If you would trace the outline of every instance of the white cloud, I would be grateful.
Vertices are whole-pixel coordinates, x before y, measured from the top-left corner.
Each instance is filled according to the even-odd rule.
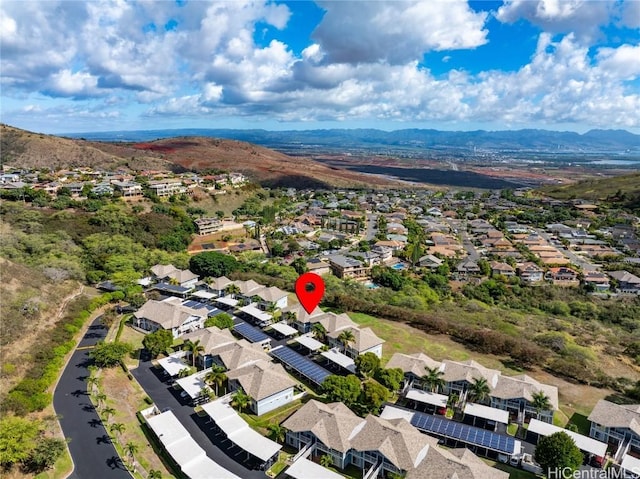
[[[590,41],[599,35],[601,27],[609,24],[614,16],[619,14],[620,3],[616,0],[506,0],[505,4],[498,9],[496,18],[502,22],[513,23],[522,18],[542,28],[545,32],[558,33],[565,33],[574,32],[581,40]]]
[[[319,5],[327,11],[321,22],[312,35],[325,54],[327,62],[353,63],[385,61],[395,65],[414,60],[420,60],[425,52],[433,50],[447,50],[477,47],[487,42],[484,26],[488,14],[473,12],[465,1],[448,1],[320,1]]]

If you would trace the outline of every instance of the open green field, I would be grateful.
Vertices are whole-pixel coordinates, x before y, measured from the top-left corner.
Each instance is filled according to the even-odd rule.
[[[623,193],[627,197],[630,195],[635,196],[640,195],[640,172],[628,175],[618,176],[612,178],[596,179],[591,179],[568,185],[542,187],[539,191],[544,194],[560,199],[569,199],[576,198],[592,200],[605,200],[615,195],[619,192]]]

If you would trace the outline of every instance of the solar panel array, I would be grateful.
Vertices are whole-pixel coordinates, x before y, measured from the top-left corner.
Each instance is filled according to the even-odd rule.
[[[182,303],[182,304],[187,307],[191,308],[196,309],[204,308],[208,310],[208,316],[214,316],[221,313],[222,311],[215,307],[210,305],[193,300],[188,300]]]
[[[271,350],[271,354],[281,361],[283,363],[289,366],[300,374],[316,384],[321,385],[326,378],[332,374],[329,371],[323,368],[308,358],[303,356],[286,346],[282,346],[275,349]]]
[[[239,323],[234,326],[234,331],[238,332],[242,336],[249,341],[253,343],[259,343],[261,342],[272,339],[259,329],[252,326],[246,323]]]
[[[514,438],[483,429],[456,422],[439,417],[422,413],[416,412],[411,419],[411,424],[417,428],[424,431],[460,441],[465,443],[487,448],[496,451],[508,454],[515,454],[515,442]]]

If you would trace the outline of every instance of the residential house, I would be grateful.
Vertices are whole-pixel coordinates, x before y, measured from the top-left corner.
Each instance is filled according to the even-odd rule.
[[[258,303],[257,307],[265,311],[273,309],[281,309],[286,307],[288,303],[288,293],[274,286],[272,287],[265,287],[257,291],[254,295],[254,299],[258,299]]]
[[[151,300],[147,301],[139,310],[134,313],[134,324],[139,328],[146,331],[151,332],[161,329],[168,330],[172,332],[174,339],[186,333],[203,328],[205,320],[207,319],[209,311],[205,308],[194,309],[183,305],[177,298],[170,298],[163,301]]]
[[[469,258],[460,263],[456,268],[457,274],[462,277],[465,277],[473,275],[477,275],[481,273],[480,267],[478,266],[477,262]]]
[[[236,299],[242,300],[245,304],[249,304],[254,302],[254,297],[261,291],[266,287],[252,280],[242,281],[243,280],[238,280],[233,282],[239,288],[239,293],[235,294]]]
[[[222,222],[220,219],[211,217],[202,217],[204,218],[199,218],[194,221],[198,230],[198,234],[202,236],[212,234],[217,232],[221,230],[222,226]]]
[[[427,374],[426,372],[427,368],[436,369],[440,369],[441,363],[422,353],[407,354],[401,353],[394,353],[385,367],[388,369],[394,368],[398,368],[403,371],[407,384],[417,383],[419,385],[421,378]]]
[[[609,277],[605,274],[601,272],[595,271],[585,271],[584,274],[583,280],[585,284],[593,287],[595,291],[600,292],[604,292],[610,290],[610,284]]]
[[[153,278],[157,281],[162,281],[170,283],[175,283],[184,288],[194,288],[199,276],[189,270],[181,270],[170,264],[166,265],[157,264],[150,268]]]
[[[270,356],[259,343],[250,343],[243,338],[234,342],[217,346],[209,351],[205,351],[206,354],[210,355],[212,359],[212,363],[223,367],[228,370],[234,370],[256,362],[261,360],[270,361]]]
[[[609,273],[609,276],[617,281],[617,290],[624,293],[635,294],[640,294],[640,278],[624,270],[620,271],[614,271]]]
[[[437,257],[431,254],[426,255],[421,257],[418,263],[420,267],[425,267],[431,269],[436,269],[444,263],[444,261]]]
[[[331,273],[331,267],[330,263],[325,262],[318,258],[311,258],[307,260],[306,266],[309,271],[321,276],[327,274]]]
[[[131,181],[126,181],[112,180],[111,183],[115,189],[121,193],[123,197],[133,197],[140,196],[144,193],[141,185],[135,182]]]
[[[286,429],[286,444],[298,450],[311,448],[311,453],[315,458],[328,454],[334,465],[341,469],[351,465],[369,474],[370,478],[386,477],[390,474],[399,474],[409,479],[449,479],[453,478],[486,479],[507,479],[509,474],[491,468],[467,450],[454,449],[450,451],[438,447],[436,439],[421,433],[403,418],[385,419],[371,415],[361,419],[341,403],[324,404],[312,399],[288,418],[283,424]]]
[[[552,282],[555,285],[575,285],[579,284],[578,277],[578,272],[570,268],[566,267],[557,267],[553,268],[550,268],[545,275],[545,279]]]
[[[310,313],[308,313],[301,304],[297,303],[296,304],[290,305],[282,309],[282,316],[284,321],[288,322],[291,326],[296,328],[303,334],[310,332],[314,319],[324,315],[325,314],[318,306]]]
[[[442,390],[443,394],[451,395],[453,393],[457,394],[463,401],[465,399],[470,385],[476,380],[484,378],[491,389],[495,388],[501,372],[487,368],[473,360],[469,360],[464,362],[459,362],[448,360],[443,360],[440,369],[443,373],[443,377],[445,384]]]
[[[214,362],[210,352],[216,348],[236,342],[236,338],[231,333],[229,329],[222,329],[212,326],[187,333],[182,336],[183,341],[188,340],[194,342],[199,341],[199,344],[203,346],[204,350],[198,353],[196,360],[196,364],[201,369],[210,368]]]
[[[493,276],[499,275],[504,276],[510,277],[515,275],[515,269],[507,263],[498,262],[494,261],[490,263],[491,272]]]
[[[336,254],[338,255],[332,255],[327,258],[329,262],[334,275],[340,278],[363,278],[368,275],[370,268],[364,265],[361,261],[342,255]]]
[[[543,270],[534,263],[532,262],[526,262],[517,264],[516,269],[518,275],[523,281],[531,283],[538,282],[543,280]]]
[[[616,451],[640,453],[640,404],[631,404],[623,405],[613,403],[604,399],[600,399],[588,417],[591,424],[589,436],[612,446],[612,450]]]
[[[508,411],[518,423],[522,423],[532,417],[547,423],[552,423],[554,411],[559,409],[558,398],[558,391],[557,387],[548,385],[541,383],[527,375],[523,375],[510,377],[499,375],[497,383],[492,389],[490,395],[491,407]],[[551,408],[547,410],[536,410],[533,403],[533,395],[542,392],[548,397]]]
[[[259,416],[273,410],[294,400],[294,388],[297,384],[287,373],[281,364],[264,360],[260,360],[227,372],[226,374],[229,381],[229,389],[233,391],[241,388],[251,398],[250,409]]]
[[[370,352],[381,358],[382,356],[382,346],[385,341],[377,336],[370,328],[361,328],[356,327],[352,328],[344,328],[331,332],[327,334],[329,345],[333,347],[344,347],[344,354],[353,358],[365,353]],[[340,342],[339,338],[342,332],[347,329],[350,329],[354,336],[354,341],[345,346]]]
[[[167,197],[175,195],[182,194],[187,192],[187,190],[180,179],[165,179],[163,180],[158,180],[150,181],[148,185],[150,189],[156,196],[161,197]]]
[[[224,275],[220,277],[211,279],[207,286],[210,291],[217,297],[222,297],[227,295],[226,289],[231,285],[235,283]]]

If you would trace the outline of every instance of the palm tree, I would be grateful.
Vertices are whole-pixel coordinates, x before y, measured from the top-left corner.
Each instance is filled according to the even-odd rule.
[[[436,392],[445,385],[445,381],[443,377],[444,373],[437,368],[433,368],[425,367],[427,374],[421,377],[421,383],[423,388],[427,388],[430,392],[434,393]]]
[[[148,474],[147,478],[150,479],[160,479],[162,478],[162,474],[161,471],[157,470],[151,469]]]
[[[115,415],[116,411],[114,408],[108,406],[104,408],[102,412],[108,422],[111,416]]]
[[[99,387],[100,382],[100,378],[99,378],[95,376],[88,376],[86,380],[88,388],[93,392],[97,387]]]
[[[138,445],[130,441],[126,444],[124,449],[130,458],[130,465],[133,465],[134,461],[134,456],[138,451],[139,450]]]
[[[324,341],[326,337],[326,329],[321,323],[317,322],[313,324],[312,328],[311,328],[316,338],[321,341]]]
[[[111,433],[115,435],[117,440],[118,440],[120,435],[123,433],[126,428],[126,426],[122,423],[114,423],[110,425],[109,429]]]
[[[243,411],[249,406],[251,399],[242,389],[238,389],[234,395],[232,399],[231,405],[237,408],[239,412]]]
[[[286,434],[286,429],[281,425],[277,423],[272,423],[267,426],[267,428],[269,431],[269,436],[277,442],[282,442],[283,444]]]
[[[201,389],[198,395],[198,398],[207,401],[212,399],[213,393],[213,392],[209,387],[205,385]]]
[[[217,397],[218,395],[219,387],[223,385],[227,379],[227,377],[223,368],[219,366],[213,366],[211,370],[203,378],[204,382],[210,385],[215,385],[215,391]]]
[[[474,378],[474,380],[469,387],[469,399],[473,402],[481,403],[485,402],[488,398],[490,393],[490,388],[487,380],[483,377],[479,378]]]
[[[200,340],[193,341],[187,340],[184,344],[184,349],[190,352],[192,357],[192,366],[195,367],[195,362],[197,355],[205,350],[204,345],[200,344]]]
[[[106,394],[102,393],[98,393],[94,395],[94,398],[97,404],[98,408],[101,408],[103,404],[106,400],[107,398]]]
[[[538,420],[542,411],[551,410],[552,406],[549,398],[542,390],[532,394],[532,399],[531,403],[533,407],[534,407],[536,411],[537,416]]]
[[[325,454],[324,455],[320,457],[320,465],[322,465],[324,467],[328,467],[332,465],[333,465],[333,460],[330,454]]]
[[[354,342],[355,342],[355,337],[353,331],[350,329],[344,329],[346,330],[342,331],[338,337],[338,341],[342,343],[344,351],[346,352],[348,346]]]
[[[233,297],[238,294],[240,293],[240,289],[236,284],[232,283],[228,285],[227,285],[225,289],[226,296],[227,295],[229,295]]]
[[[188,376],[192,373],[191,372],[190,368],[185,368],[187,367],[180,369],[179,373],[178,371],[178,376],[179,378],[183,378]]]

